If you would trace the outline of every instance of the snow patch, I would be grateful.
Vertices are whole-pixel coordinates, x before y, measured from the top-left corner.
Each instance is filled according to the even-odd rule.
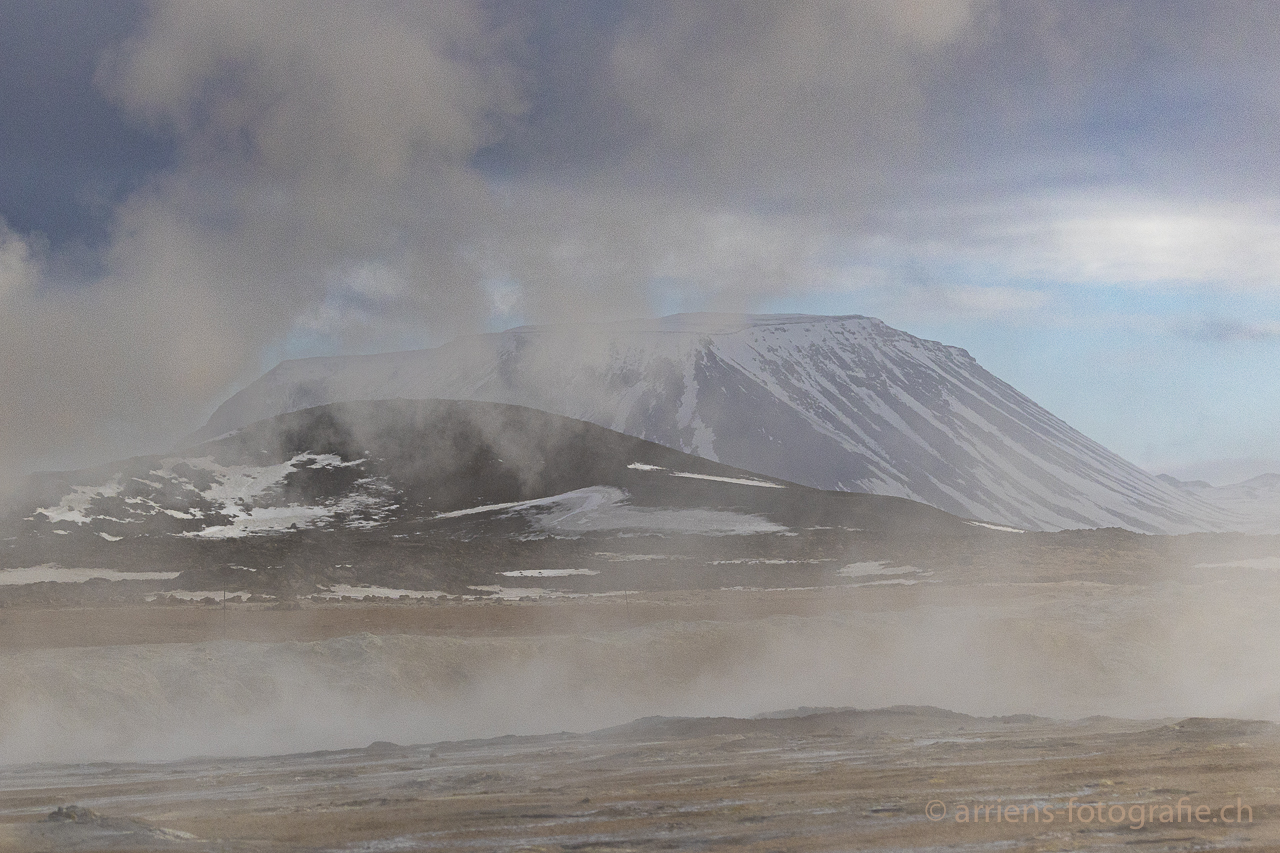
[[[548,597],[569,598],[586,597],[586,594],[563,592],[539,588],[515,588],[496,585],[469,586],[470,589],[485,593],[493,593],[483,598],[514,601],[527,597]]]
[[[625,503],[629,496],[621,489],[597,486],[566,493],[543,502],[551,511],[536,515],[530,520],[549,531],[576,533],[621,530],[710,535],[736,535],[785,532],[787,528],[759,516],[726,511],[699,509],[665,509],[634,507]]]
[[[215,539],[234,539],[257,533],[279,532],[294,527],[310,527],[319,520],[330,517],[334,511],[332,507],[306,506],[289,506],[285,507],[265,507],[243,512],[229,525],[210,526],[197,531],[190,531],[179,535],[190,538]]]
[[[429,591],[398,589],[372,586],[355,586],[344,584],[334,584],[326,590],[318,593],[319,597],[339,599],[344,596],[359,598],[370,596],[377,598],[398,599],[402,596],[408,596],[412,598],[437,598],[447,594],[441,591]]]
[[[1002,532],[1021,533],[1028,532],[1023,529],[1006,526],[990,523],[974,521],[967,521],[964,523]]]
[[[787,488],[780,484],[748,478],[736,478],[686,472],[670,472],[670,476],[707,480],[741,485],[756,486],[772,488]]]
[[[837,571],[838,576],[853,578],[862,578],[879,576],[916,575],[923,577],[931,576],[933,572],[910,566],[901,566],[887,567],[888,561],[869,561],[850,564]],[[893,581],[877,581],[877,583],[892,582],[915,583],[916,579],[900,579]]]
[[[787,528],[759,516],[727,511],[699,509],[664,509],[629,506],[629,493],[614,487],[594,486],[540,499],[488,505],[438,514],[432,518],[454,518],[484,512],[526,513],[530,522],[550,532],[577,533],[623,530],[712,535],[736,535],[786,532]]]
[[[347,468],[364,463],[364,458],[345,463],[338,455],[303,452],[282,463],[270,465],[221,465],[211,456],[192,458],[173,457],[162,459],[148,478],[134,477],[130,481],[157,489],[156,499],[166,488],[176,486],[188,496],[196,495],[214,505],[212,511],[231,518],[231,523],[178,534],[187,537],[218,539],[237,538],[250,534],[284,531],[292,526],[305,527],[326,523],[337,513],[358,514],[365,516],[347,523],[354,528],[379,526],[383,512],[392,508],[383,494],[386,486],[370,477],[356,482],[364,491],[323,506],[276,506],[286,477],[297,470]],[[36,510],[32,517],[43,516],[51,522],[87,523],[101,518],[115,523],[144,521],[147,515],[163,514],[185,520],[204,518],[203,510],[163,507],[153,499],[135,496],[124,499],[133,517],[121,518],[91,514],[93,501],[118,496],[122,490],[119,474],[106,483],[93,486],[76,486],[55,506]],[[205,473],[211,482],[207,489],[197,489],[188,477],[180,476],[173,469],[180,465]],[[101,533],[97,534],[110,542],[123,538]],[[65,535],[67,531],[53,531]]]
[[[683,560],[692,559],[689,555],[673,554],[645,554],[605,552],[596,552],[594,556],[605,558],[608,562],[620,562],[666,560]]]
[[[112,581],[135,580],[172,580],[179,576],[180,572],[127,572],[105,569],[83,568],[64,568],[54,564],[44,564],[35,566],[0,570],[0,586],[21,585],[45,582],[72,583],[82,583],[94,579],[102,579]]]
[[[834,558],[798,559],[776,559],[754,558],[737,558],[711,561],[711,565],[726,565],[737,564],[760,565],[805,564],[815,564],[834,561]]]
[[[327,469],[351,467],[358,466],[368,460],[364,458],[348,461],[343,461],[340,456],[333,454],[301,454],[312,459],[312,464],[306,467],[313,469]]]
[[[100,486],[74,486],[70,494],[63,497],[57,506],[35,510],[34,515],[44,515],[49,521],[54,523],[63,521],[83,524],[91,522],[94,517],[85,514],[93,500],[100,497],[114,497],[120,493],[122,487],[118,476]]]
[[[476,514],[515,508],[523,508],[541,505],[556,498],[539,499],[486,505],[447,512],[435,513],[431,519],[442,519],[460,517]]]

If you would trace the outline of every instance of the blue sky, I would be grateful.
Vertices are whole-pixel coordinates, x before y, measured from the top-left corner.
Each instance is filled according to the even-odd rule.
[[[1188,474],[1210,459],[1280,458],[1280,390],[1274,380],[1280,336],[1280,11],[1270,3],[1109,0],[857,0],[610,2],[531,0],[440,0],[431,4],[303,2],[177,4],[123,0],[0,0],[0,375],[5,375],[0,467],[17,472],[160,448],[199,424],[221,400],[282,358],[412,348],[525,322],[594,321],[694,310],[871,314],[911,333],[965,347],[989,369],[1095,439],[1145,467]]]
[[[1252,474],[1217,473],[1220,466],[1199,463],[1255,458],[1264,464],[1240,467],[1242,473],[1269,467],[1264,461],[1280,455],[1274,434],[1280,419],[1280,401],[1271,389],[1280,359],[1280,342],[1275,337],[1220,339],[1218,332],[1239,333],[1232,320],[1224,330],[1200,328],[1206,321],[1195,311],[1182,310],[1183,294],[1131,296],[1108,288],[1077,297],[1078,315],[1066,324],[1005,322],[998,319],[921,318],[917,312],[888,306],[877,313],[889,323],[919,336],[964,347],[987,368],[1095,440],[1158,473],[1170,471],[1186,478],[1248,476]],[[776,306],[779,311],[834,313],[859,306],[842,296],[829,299],[781,300]],[[1251,300],[1222,300],[1248,304],[1251,317],[1278,317],[1276,306],[1258,306]],[[1209,311],[1234,316],[1215,299]]]

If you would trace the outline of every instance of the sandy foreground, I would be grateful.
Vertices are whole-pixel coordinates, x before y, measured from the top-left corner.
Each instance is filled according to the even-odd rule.
[[[1199,719],[1170,724],[1098,720],[1075,724],[960,718],[922,709],[894,713],[828,714],[785,720],[654,721],[617,732],[496,739],[409,747],[375,743],[367,749],[251,759],[14,768],[0,774],[0,845],[11,850],[180,849],[203,850],[839,850],[997,847],[1028,850],[1265,848],[1280,841],[1279,738],[1274,726]],[[88,802],[99,815],[56,821],[43,820],[52,802]]]
[[[284,612],[263,607],[141,606],[0,610],[0,850],[520,850],[1187,849],[1280,847],[1280,726],[1246,719],[1280,719],[1280,672],[1275,669],[1277,586],[1264,576],[1242,591],[1238,579],[1129,586],[1088,583],[887,586],[812,590],[727,590],[494,604],[322,604]],[[748,718],[805,705],[784,718]]]

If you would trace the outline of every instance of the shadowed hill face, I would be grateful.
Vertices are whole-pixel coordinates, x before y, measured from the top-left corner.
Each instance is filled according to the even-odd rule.
[[[732,582],[730,567],[777,565],[810,567],[778,582],[811,585],[840,568],[850,535],[888,541],[983,536],[983,530],[938,510],[903,499],[815,490],[746,472],[584,422],[510,404],[394,400],[329,405],[282,415],[171,456],[139,458],[87,471],[37,477],[27,504],[6,522],[10,535],[0,547],[0,566],[99,566],[129,572],[152,566],[183,573],[179,584],[200,589],[285,586],[305,593],[317,583],[355,580],[417,591],[493,581],[497,570],[531,566],[533,572],[601,574],[582,562],[627,562],[629,549],[649,568],[644,580],[654,586]],[[700,580],[694,565],[717,567]]]
[[[349,461],[359,460],[362,471],[393,481],[399,493],[411,502],[430,501],[432,511],[442,512],[494,503],[528,500],[594,485],[615,484],[628,477],[628,464],[691,463],[699,470],[724,468],[601,427],[518,406],[450,401],[388,401],[363,404],[342,404],[320,407],[261,422],[211,446],[218,455],[249,461],[265,447],[276,446],[275,457],[284,460],[300,453],[333,454]]]
[[[887,531],[906,523],[922,529],[958,531],[972,529],[947,514],[910,501],[864,495],[823,492],[740,470],[588,423],[514,405],[460,401],[393,401],[325,405],[259,422],[227,438],[187,451],[196,456],[207,448],[224,464],[251,464],[265,456],[280,462],[303,454],[336,456],[368,477],[386,480],[407,505],[438,513],[553,496],[595,485],[624,488],[633,504],[656,507],[732,507],[768,514],[790,524],[838,520],[868,524]],[[288,475],[288,484],[296,489],[309,482],[320,486],[298,497],[324,497],[326,485],[341,481],[305,468]]]

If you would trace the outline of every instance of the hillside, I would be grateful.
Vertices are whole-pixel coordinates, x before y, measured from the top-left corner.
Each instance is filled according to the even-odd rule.
[[[285,362],[223,404],[197,436],[205,440],[280,413],[343,400],[442,398],[508,402],[580,419],[739,468],[817,488],[904,497],[968,518],[1038,530],[1118,526],[1137,531],[1170,533],[1234,528],[1232,514],[1159,480],[1086,437],[980,366],[965,350],[917,338],[868,317],[678,315],[657,321],[600,325],[524,327],[497,334],[464,338],[433,350]]]
[[[473,587],[523,586],[510,578],[549,577],[583,590],[616,589],[625,584],[673,589],[763,581],[789,586],[842,581],[836,572],[846,564],[937,537],[978,537],[985,529],[927,506],[892,497],[823,492],[743,471],[580,421],[517,406],[459,401],[382,401],[335,404],[282,415],[182,452],[34,478],[24,505],[3,523],[0,568],[12,570],[0,585],[20,581],[19,569],[47,580],[84,580],[73,567],[93,567],[90,576],[167,588],[308,595],[338,584],[474,595]]]

